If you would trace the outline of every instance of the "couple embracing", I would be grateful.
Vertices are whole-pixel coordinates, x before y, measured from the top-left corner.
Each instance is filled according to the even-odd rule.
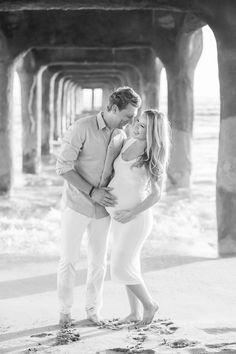
[[[152,228],[152,214],[151,207],[160,199],[164,175],[166,170],[169,146],[169,126],[166,117],[156,109],[145,110],[137,116],[141,103],[141,97],[130,87],[120,87],[110,95],[106,110],[96,115],[79,119],[70,127],[63,138],[61,150],[58,156],[56,170],[65,180],[63,195],[62,222],[61,256],[58,268],[58,292],[60,307],[60,324],[63,328],[71,323],[71,310],[73,302],[73,290],[81,243],[83,235],[87,232],[88,242],[88,269],[86,291],[86,310],[87,318],[96,323],[101,323],[100,311],[102,306],[103,286],[106,271],[107,253],[109,234],[112,234],[110,267],[112,280],[125,285],[131,310],[127,317],[120,321],[124,323],[137,322],[142,325],[151,323],[158,309],[158,305],[149,292],[142,277],[140,266],[140,253],[143,245]],[[125,130],[130,132],[126,135]]]

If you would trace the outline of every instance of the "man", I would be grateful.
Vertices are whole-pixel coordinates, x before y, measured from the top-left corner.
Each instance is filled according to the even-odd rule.
[[[73,302],[73,289],[81,242],[83,235],[87,230],[88,242],[88,269],[86,299],[86,311],[88,319],[98,324],[100,320],[100,311],[102,304],[102,291],[106,268],[106,262],[109,226],[110,226],[110,217],[104,207],[116,205],[116,199],[107,186],[111,176],[113,162],[120,152],[125,136],[124,132],[120,128],[133,121],[141,104],[141,100],[138,94],[132,89],[128,87],[121,87],[112,93],[109,98],[109,103],[106,110],[95,116],[88,117],[77,120],[69,129],[63,139],[61,151],[57,159],[56,172],[65,179],[65,184],[63,196],[62,229],[62,238],[61,257],[58,269],[58,293],[60,305],[60,326],[67,326],[72,322],[70,313]]]

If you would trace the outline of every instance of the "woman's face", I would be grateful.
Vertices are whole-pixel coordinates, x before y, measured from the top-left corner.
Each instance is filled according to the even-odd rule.
[[[145,115],[142,115],[135,121],[132,132],[134,138],[140,140],[146,140],[147,123],[147,119]]]

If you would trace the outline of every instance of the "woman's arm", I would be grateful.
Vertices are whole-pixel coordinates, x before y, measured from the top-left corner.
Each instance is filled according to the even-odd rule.
[[[162,183],[161,182],[157,183],[151,180],[151,192],[142,202],[132,209],[128,210],[119,210],[115,212],[115,216],[114,219],[119,222],[124,223],[128,222],[133,219],[137,215],[142,212],[148,209],[158,202],[161,196]]]

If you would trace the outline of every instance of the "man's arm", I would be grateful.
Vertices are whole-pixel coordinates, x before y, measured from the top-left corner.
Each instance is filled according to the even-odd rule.
[[[93,186],[84,179],[79,173],[74,170],[71,170],[65,173],[60,175],[63,177],[63,178],[77,189],[82,192],[83,192],[88,195],[89,195],[90,191],[91,190]]]
[[[85,141],[85,133],[83,125],[80,128],[80,121],[71,126],[68,130],[64,136],[61,149],[57,159],[56,167],[56,171],[58,175],[62,176],[65,180],[71,184],[76,188],[82,192],[90,196],[93,201],[98,203],[104,206],[110,206],[115,205],[115,197],[109,192],[110,188],[96,188],[84,179],[78,172],[74,170],[74,164],[77,159]]]
[[[61,175],[63,178],[79,190],[90,196],[93,201],[105,207],[108,206],[114,206],[116,203],[116,197],[112,195],[109,191],[113,189],[111,188],[105,187],[97,188],[93,186],[89,183],[83,178],[82,179],[81,175],[73,170],[71,170]]]

